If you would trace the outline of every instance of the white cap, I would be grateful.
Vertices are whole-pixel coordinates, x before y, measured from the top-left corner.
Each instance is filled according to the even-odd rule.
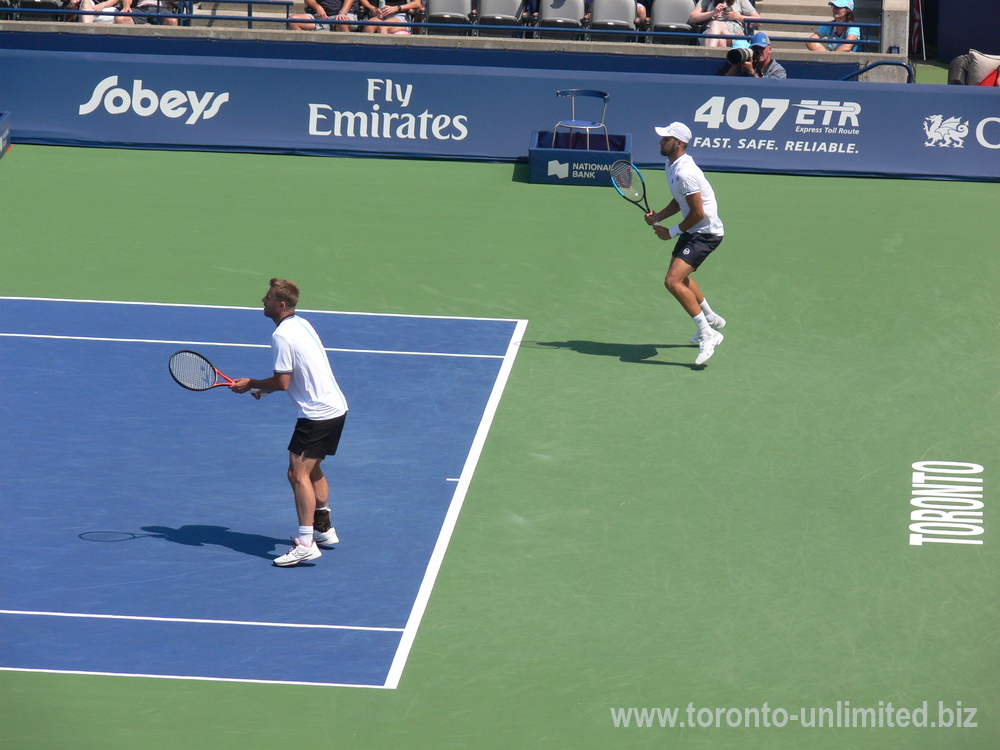
[[[674,137],[685,143],[690,143],[692,136],[691,130],[684,124],[680,122],[674,122],[665,127],[655,127],[656,134],[662,137]]]

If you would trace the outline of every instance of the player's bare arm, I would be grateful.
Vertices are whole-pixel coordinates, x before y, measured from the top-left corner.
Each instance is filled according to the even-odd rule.
[[[651,212],[645,215],[646,223],[651,226],[666,219],[680,211],[680,207],[675,198],[662,210],[659,212]]]
[[[229,388],[236,393],[244,393],[255,389],[264,392],[271,392],[287,390],[291,379],[291,375],[287,373],[277,373],[266,379],[237,378]]]
[[[667,240],[672,239],[687,231],[696,225],[705,218],[705,212],[702,197],[700,193],[693,193],[686,196],[689,209],[688,215],[676,226],[670,228],[658,224],[653,227],[656,234],[662,240]],[[665,218],[672,214],[666,214]]]
[[[689,209],[688,215],[677,225],[681,232],[684,232],[700,223],[706,217],[702,196],[700,192],[687,194],[686,198]]]

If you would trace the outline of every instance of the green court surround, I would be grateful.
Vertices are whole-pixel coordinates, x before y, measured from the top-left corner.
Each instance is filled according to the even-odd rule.
[[[990,750],[998,745],[996,470],[998,466],[998,184],[711,174],[728,237],[696,277],[716,310],[727,318],[726,339],[706,369],[693,369],[692,325],[661,285],[670,249],[612,189],[529,185],[512,165],[14,146],[0,162],[4,295],[240,305],[257,305],[271,275],[293,278],[303,287],[302,307],[334,310],[526,318],[529,326],[400,686],[394,691],[0,672],[0,745],[6,750],[263,750],[292,746],[361,750],[698,748],[792,750]],[[939,703],[977,708],[977,728],[844,728],[614,727],[612,708],[699,708],[880,706],[919,707],[926,699],[933,721]],[[984,464],[985,545],[908,544],[911,463],[928,459]],[[74,489],[41,483],[38,491],[52,494],[54,525],[73,514]],[[646,171],[651,205],[663,206],[669,197],[662,173]],[[40,383],[86,399],[87,383]]]

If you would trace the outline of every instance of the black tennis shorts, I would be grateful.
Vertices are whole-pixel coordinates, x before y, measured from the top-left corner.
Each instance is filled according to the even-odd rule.
[[[321,459],[336,453],[344,426],[346,414],[329,420],[312,420],[304,418],[298,418],[288,449],[290,453],[308,458]]]
[[[683,233],[679,236],[671,257],[682,259],[696,269],[700,266],[712,251],[717,248],[723,239],[724,235],[697,233],[692,234]]]

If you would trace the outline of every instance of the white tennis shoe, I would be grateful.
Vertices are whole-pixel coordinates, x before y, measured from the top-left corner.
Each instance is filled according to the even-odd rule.
[[[716,331],[712,331],[711,333],[703,335],[699,340],[699,353],[695,361],[696,366],[704,363],[713,356],[716,347],[721,344],[724,338],[723,333]]]
[[[334,527],[331,526],[329,529],[324,532],[315,532],[313,538],[315,543],[329,546],[339,543],[339,538]]]
[[[302,545],[298,538],[292,538],[293,546],[287,553],[273,560],[274,565],[284,567],[293,566],[306,561],[318,558],[323,554],[315,543],[308,546]]]
[[[716,315],[708,324],[715,330],[720,330],[726,326],[726,320],[720,316]],[[691,344],[696,344],[700,343],[700,331],[696,331],[689,340]]]

